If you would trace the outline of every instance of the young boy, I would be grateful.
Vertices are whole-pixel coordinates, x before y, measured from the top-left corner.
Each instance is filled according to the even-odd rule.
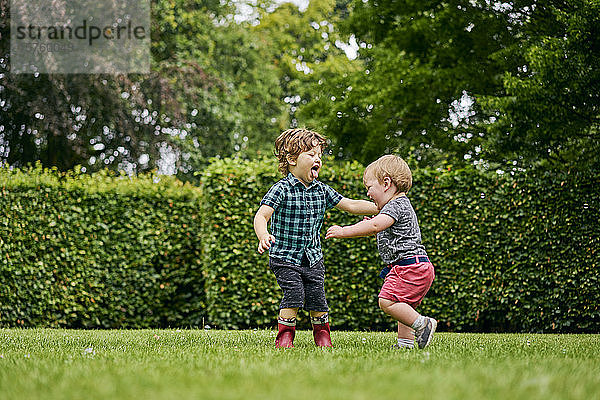
[[[399,157],[392,155],[385,155],[366,167],[362,181],[367,189],[367,194],[376,204],[380,212],[374,218],[362,221],[354,225],[341,227],[336,225],[329,228],[325,238],[335,238],[367,236],[376,234],[378,250],[384,263],[388,265],[381,273],[385,280],[379,295],[379,306],[386,313],[398,321],[398,337],[397,348],[412,348],[415,341],[420,349],[429,345],[437,326],[437,320],[422,316],[414,309],[419,305],[429,289],[434,279],[434,269],[421,242],[421,234],[416,215],[406,194],[412,186],[412,174],[406,162]]]
[[[293,347],[297,312],[301,306],[310,312],[315,344],[322,347],[332,347],[328,319],[328,307],[325,296],[324,285],[324,277],[325,271],[319,235],[325,212],[334,207],[354,214],[365,215],[373,215],[378,212],[375,204],[365,200],[353,200],[345,198],[327,185],[317,180],[322,164],[322,153],[326,143],[326,138],[315,132],[304,129],[290,129],[283,132],[275,141],[275,154],[279,161],[279,170],[285,177],[272,186],[264,197],[254,219],[254,229],[259,240],[258,253],[269,251],[269,266],[274,274],[283,293],[278,319],[278,332],[275,343],[276,348],[284,348]],[[267,223],[271,220],[272,235],[267,231]]]

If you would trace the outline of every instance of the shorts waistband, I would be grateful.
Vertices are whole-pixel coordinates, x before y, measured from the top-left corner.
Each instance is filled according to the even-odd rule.
[[[429,258],[426,256],[419,255],[421,256],[417,256],[399,260],[395,262],[384,267],[380,272],[379,276],[384,279],[394,266],[402,266],[425,262],[430,262]]]
[[[388,266],[403,266],[408,265],[425,262],[430,262],[429,258],[427,256],[419,255],[418,256],[402,259],[392,263]]]

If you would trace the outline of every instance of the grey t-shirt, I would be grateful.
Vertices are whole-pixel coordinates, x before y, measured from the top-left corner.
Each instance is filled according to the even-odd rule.
[[[393,225],[377,234],[377,244],[380,255],[385,264],[390,264],[399,260],[417,255],[427,255],[425,248],[421,242],[421,234],[416,214],[409,200],[405,195],[390,201],[381,209],[380,213],[388,215],[395,220]]]

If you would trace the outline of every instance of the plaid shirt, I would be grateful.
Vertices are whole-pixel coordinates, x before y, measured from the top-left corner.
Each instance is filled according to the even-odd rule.
[[[324,183],[314,180],[308,188],[290,172],[287,177],[282,179],[272,186],[261,201],[261,205],[266,205],[271,207],[275,210],[271,219],[271,234],[275,237],[275,241],[271,246],[269,252],[270,256],[299,266],[305,252],[311,266],[322,259],[322,253],[319,233],[321,229],[325,212],[339,203],[343,197],[333,189]]]

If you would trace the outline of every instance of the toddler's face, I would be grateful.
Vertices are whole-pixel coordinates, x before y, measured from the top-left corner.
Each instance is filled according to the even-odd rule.
[[[290,172],[306,185],[317,179],[322,165],[322,151],[321,146],[316,146],[309,150],[301,153],[300,153],[294,164],[290,164]]]
[[[389,200],[389,196],[386,190],[386,186],[378,181],[377,177],[371,176],[366,176],[364,180],[365,186],[367,190],[367,195],[370,199],[374,201],[378,209],[381,209]]]

